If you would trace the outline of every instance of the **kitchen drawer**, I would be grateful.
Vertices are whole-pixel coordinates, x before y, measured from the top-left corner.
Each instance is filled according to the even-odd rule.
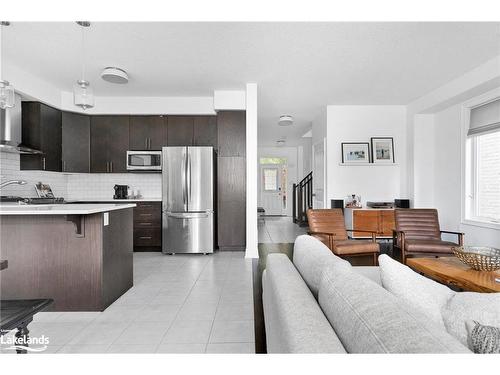
[[[134,227],[134,247],[161,247],[161,228],[140,228]]]
[[[135,210],[142,211],[150,211],[159,210],[161,213],[161,206],[162,202],[150,201],[146,202],[146,201],[142,202],[135,202],[136,204]]]
[[[159,209],[150,210],[142,209],[135,209],[134,212],[134,225],[140,223],[147,223],[149,222],[154,223],[155,226],[161,226],[161,210]]]

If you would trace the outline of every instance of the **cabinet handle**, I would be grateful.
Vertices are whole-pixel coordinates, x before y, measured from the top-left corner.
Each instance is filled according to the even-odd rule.
[[[66,164],[64,160],[63,159],[62,166],[62,171],[65,172],[66,168]]]
[[[145,138],[145,149],[148,149],[148,138]]]
[[[45,170],[46,168],[46,158],[44,157],[42,157],[42,169]]]
[[[153,238],[150,236],[142,236],[138,238],[143,239],[149,239],[149,240]]]
[[[110,162],[110,171],[112,174],[113,170],[113,162]]]
[[[152,214],[150,213],[142,213],[144,214],[140,214],[140,216],[152,216]]]
[[[145,226],[149,226],[153,224],[150,222],[145,222],[144,223],[140,223],[138,224]]]
[[[109,162],[106,162],[106,172],[109,173]]]

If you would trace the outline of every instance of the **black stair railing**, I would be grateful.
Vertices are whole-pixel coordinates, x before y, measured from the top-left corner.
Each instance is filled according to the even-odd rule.
[[[312,208],[313,188],[312,181],[312,172],[311,172],[306,176],[297,184],[293,184],[293,203],[292,207],[293,215],[293,222],[301,226],[307,226],[307,214],[306,216],[307,209]]]

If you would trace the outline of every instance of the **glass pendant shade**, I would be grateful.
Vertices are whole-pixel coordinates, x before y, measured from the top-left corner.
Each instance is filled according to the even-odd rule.
[[[15,95],[14,97],[15,92],[14,87],[10,85],[8,81],[2,80],[0,80],[0,108],[2,109],[11,108],[15,106]]]
[[[93,91],[88,81],[80,80],[74,85],[74,104],[80,107],[85,110],[94,107],[94,100]]]

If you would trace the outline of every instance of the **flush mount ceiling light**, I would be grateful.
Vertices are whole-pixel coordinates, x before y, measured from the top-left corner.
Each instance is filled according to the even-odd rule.
[[[276,141],[277,146],[284,146],[285,142],[285,140],[280,140]]]
[[[115,67],[106,67],[101,73],[101,78],[106,81],[111,83],[120,84],[124,84],[128,83],[129,79],[127,72],[125,70]]]
[[[15,95],[14,97],[15,92],[14,88],[7,80],[3,80],[0,75],[0,108],[2,109],[11,108],[15,106]],[[0,21],[0,27],[1,25],[0,34],[0,38],[3,37],[3,28],[9,26],[11,22],[5,21]],[[1,42],[0,45],[1,47]]]
[[[281,126],[291,126],[293,123],[293,117],[289,115],[284,115],[280,116],[278,123]]]
[[[74,104],[79,107],[85,110],[94,106],[94,100],[93,91],[90,86],[90,82],[85,79],[85,29],[90,27],[90,22],[86,21],[78,21],[76,22],[81,28],[82,55],[82,70],[81,79],[77,80],[76,85],[74,85]]]

